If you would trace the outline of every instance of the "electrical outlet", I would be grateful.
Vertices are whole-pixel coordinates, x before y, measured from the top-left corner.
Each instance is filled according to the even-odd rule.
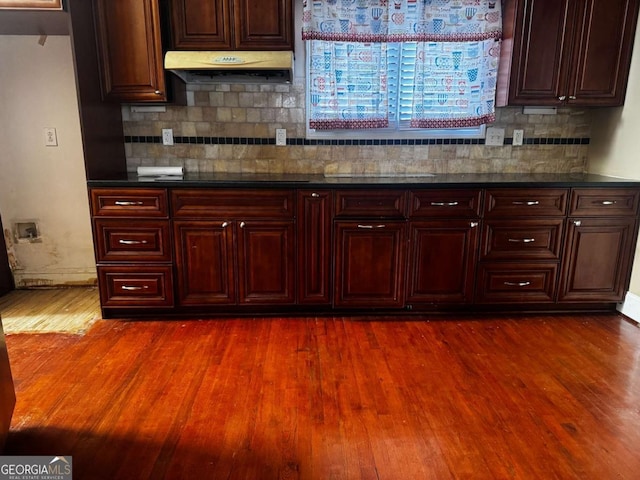
[[[523,145],[524,131],[521,129],[515,129],[513,132],[512,146],[519,146]]]
[[[504,128],[490,127],[486,129],[485,145],[490,146],[502,146],[504,143],[504,135],[505,131]]]
[[[284,129],[278,128],[280,129],[276,129],[276,145],[279,146],[285,146],[286,144],[286,129]]]
[[[57,135],[56,128],[52,128],[46,127],[48,128],[44,128],[44,145],[47,146],[58,146]]]
[[[162,137],[163,145],[170,145],[168,146],[174,145],[173,133],[172,129],[162,129]]]

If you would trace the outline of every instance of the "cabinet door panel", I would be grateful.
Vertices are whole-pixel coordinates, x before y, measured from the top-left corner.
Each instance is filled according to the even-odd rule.
[[[570,54],[572,21],[576,2],[569,0],[522,0],[519,4],[516,22],[517,26],[514,35],[514,56],[511,85],[510,103],[528,105],[544,103],[561,103],[559,97],[567,94],[561,90],[566,81],[568,64],[567,59]]]
[[[264,304],[293,304],[295,300],[295,232],[293,221],[248,221],[239,223],[238,237],[239,303]]]
[[[404,306],[404,267],[406,227],[405,222],[382,221],[378,223],[336,222],[335,227],[336,244],[335,291],[334,304],[339,307],[385,307],[396,308]]]
[[[235,46],[239,49],[283,49],[288,50],[292,49],[292,0],[235,0]]]
[[[628,280],[634,238],[636,219],[626,218],[573,220],[568,224],[565,254],[563,265],[562,281],[559,301],[590,302],[617,302],[623,299]]]
[[[107,0],[96,0],[98,47],[102,76],[103,95],[105,99],[126,102],[167,101],[163,63],[158,0],[117,1]]]
[[[232,225],[228,222],[175,222],[174,226],[179,299],[181,305],[232,304],[236,302],[234,270],[233,237]]]
[[[409,284],[407,302],[450,303],[467,303],[472,300],[478,242],[478,225],[476,221],[460,220],[411,222],[410,227]]]
[[[571,94],[579,104],[605,105],[622,105],[626,88],[633,35],[634,35],[638,0],[617,1],[603,0],[588,0],[579,24],[578,36],[576,44],[581,46],[576,53],[573,71]]]
[[[227,0],[171,0],[173,48],[178,49],[230,49],[232,44],[231,36],[229,4]]]

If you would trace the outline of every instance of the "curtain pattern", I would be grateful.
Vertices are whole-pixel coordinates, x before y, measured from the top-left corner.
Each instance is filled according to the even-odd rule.
[[[302,39],[311,40],[310,78],[311,82],[310,127],[320,129],[347,128],[377,128],[388,126],[387,112],[386,61],[384,42],[418,42],[411,126],[417,128],[453,128],[477,126],[495,120],[495,93],[502,23],[500,0],[304,0]]]

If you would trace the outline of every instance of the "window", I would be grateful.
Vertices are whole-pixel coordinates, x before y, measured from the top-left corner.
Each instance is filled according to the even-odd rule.
[[[311,95],[310,81],[311,41],[306,41],[306,48],[307,64],[306,68],[307,116],[307,138],[324,139],[392,139],[419,138],[485,138],[485,125],[463,128],[415,128],[411,126],[412,110],[414,106],[414,82],[416,71],[417,42],[386,43],[386,60],[387,66],[386,77],[388,96],[387,108],[388,120],[388,128],[336,129],[315,129],[310,127]],[[378,71],[371,71],[371,76],[381,76]],[[346,49],[346,41],[343,49],[339,48],[339,51]],[[436,100],[433,108],[438,108]]]

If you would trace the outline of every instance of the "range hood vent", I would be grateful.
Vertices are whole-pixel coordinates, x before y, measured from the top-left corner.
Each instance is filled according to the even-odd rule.
[[[164,68],[170,71],[187,83],[290,83],[293,77],[293,52],[289,51],[168,51],[165,56]]]

